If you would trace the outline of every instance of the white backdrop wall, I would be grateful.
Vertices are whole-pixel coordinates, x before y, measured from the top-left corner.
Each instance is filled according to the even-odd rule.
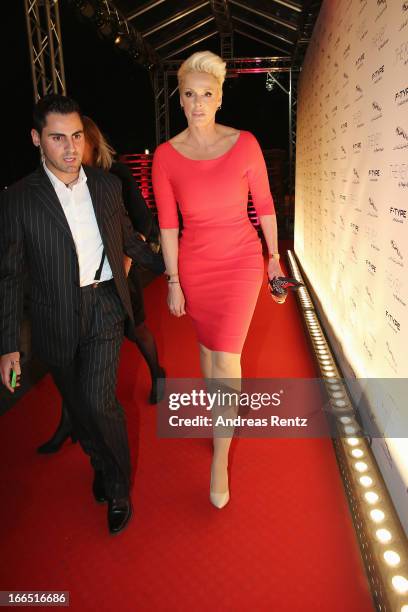
[[[408,0],[324,0],[300,77],[298,105],[295,234],[295,251],[320,301],[331,335],[336,341],[338,354],[356,378],[372,379],[365,394],[367,410],[363,416],[376,424],[384,437],[373,440],[373,448],[405,528],[408,533],[408,399],[405,385],[395,384],[408,376]]]

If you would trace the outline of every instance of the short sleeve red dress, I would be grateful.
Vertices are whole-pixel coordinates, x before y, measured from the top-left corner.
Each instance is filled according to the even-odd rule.
[[[179,271],[180,281],[186,300],[186,310],[193,320],[199,342],[210,350],[241,353],[262,284],[264,269],[261,242],[247,215],[248,190],[250,190],[258,216],[275,214],[265,163],[259,144],[251,132],[241,131],[236,143],[224,154],[216,158],[207,160],[193,160],[181,154],[167,141],[155,150],[152,173],[153,186],[161,229],[178,227],[177,202],[183,219],[183,230],[179,245]]]

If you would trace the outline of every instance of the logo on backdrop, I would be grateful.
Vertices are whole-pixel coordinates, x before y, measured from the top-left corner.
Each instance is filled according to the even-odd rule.
[[[389,43],[389,39],[385,34],[386,30],[386,26],[384,25],[373,35],[372,40],[372,44],[376,47],[378,51],[380,51]]]
[[[394,102],[399,106],[400,106],[408,102],[408,87],[404,87],[406,88],[400,90],[400,91],[395,92],[394,97]]]
[[[358,172],[355,167],[354,169],[353,167],[353,178],[352,183],[355,185],[359,185],[360,183],[360,177]]]
[[[382,113],[382,107],[378,102],[374,100],[371,105],[372,107],[373,116],[371,117],[371,121],[374,121],[378,119],[382,118],[383,114]]]
[[[396,126],[395,133],[397,137],[397,143],[393,148],[393,150],[399,150],[408,148],[408,133],[406,129],[400,126]]]
[[[394,163],[390,165],[390,175],[393,179],[398,181],[398,187],[403,188],[408,188],[408,163]]]
[[[372,81],[375,85],[376,84],[381,81],[384,75],[385,71],[385,65],[383,64],[375,71],[372,74]]]
[[[395,59],[394,64],[400,63],[405,66],[408,62],[408,41],[406,41],[402,43],[395,49]]]
[[[360,128],[364,126],[363,115],[361,110],[357,111],[353,114],[353,124],[355,128]]]
[[[368,272],[373,276],[376,274],[377,270],[377,266],[374,264],[368,259],[365,260]]]
[[[368,216],[375,218],[378,218],[378,209],[373,199],[374,198],[369,197],[368,200]]]
[[[395,300],[400,304],[406,307],[406,303],[401,296],[403,288],[401,277],[401,272],[396,273],[393,271],[386,269],[386,282]]]
[[[387,0],[377,0],[377,6],[380,10],[375,19],[375,22],[377,22],[384,14],[387,8]]]
[[[391,258],[392,261],[398,265],[402,267],[404,266],[403,261],[404,258],[398,245],[394,239],[393,238],[390,242],[393,252]]]
[[[363,98],[363,91],[360,85],[358,84],[357,83],[355,88],[356,92],[356,97],[354,101],[355,102],[357,102]]]
[[[380,251],[380,249],[378,245],[378,233],[376,229],[370,226],[365,226],[365,234],[366,238],[372,249],[378,252]]]
[[[393,222],[400,223],[398,224],[403,224],[406,222],[407,218],[407,209],[400,208],[392,206],[390,206],[389,209],[389,213],[392,218]]]
[[[407,27],[408,23],[408,16],[407,18],[408,10],[408,1],[404,0],[401,5],[402,16],[403,20],[400,25],[399,30],[400,31]]]
[[[384,151],[382,134],[381,132],[378,132],[368,135],[367,139],[367,143],[369,148],[372,152],[376,153]]]
[[[399,320],[395,318],[395,317],[390,311],[386,309],[385,313],[386,319],[388,324],[394,332],[399,333],[401,330],[401,324]]]
[[[365,52],[363,52],[355,61],[355,65],[357,70],[361,69],[364,64],[365,58]]]
[[[360,15],[364,12],[364,11],[367,6],[367,0],[360,0],[359,16]]]
[[[360,141],[353,144],[353,154],[357,154],[361,153],[362,149],[362,142]]]
[[[368,170],[369,181],[373,182],[377,182],[379,179],[381,175],[381,172],[379,168],[373,168]]]
[[[367,22],[364,18],[358,25],[356,31],[357,38],[362,42],[368,33]]]

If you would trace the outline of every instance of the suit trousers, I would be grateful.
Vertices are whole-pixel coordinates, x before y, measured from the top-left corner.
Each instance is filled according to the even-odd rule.
[[[82,448],[90,457],[92,466],[103,473],[106,492],[109,497],[124,497],[129,495],[131,466],[125,414],[116,397],[117,374],[120,349],[124,332],[125,311],[114,285],[114,280],[95,289],[92,285],[81,288],[80,319],[80,338],[76,353],[72,362],[65,366],[50,366],[50,370],[56,385],[65,401],[74,429]]]

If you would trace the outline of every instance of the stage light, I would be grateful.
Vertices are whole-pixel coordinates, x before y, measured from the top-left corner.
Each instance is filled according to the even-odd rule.
[[[382,522],[385,518],[385,513],[378,509],[372,509],[374,510],[370,511],[370,516],[373,521],[377,523]]]
[[[396,552],[392,550],[386,550],[383,555],[384,559],[389,566],[395,567],[399,564],[401,560],[400,555]]]
[[[382,543],[387,543],[392,540],[392,535],[390,531],[387,529],[382,528],[384,529],[378,529],[375,533],[376,536],[378,540]]]
[[[359,472],[362,473],[368,470],[368,466],[365,462],[361,461],[354,463],[354,465],[355,469]]]
[[[271,73],[268,72],[266,77],[266,81],[265,86],[268,92],[269,90],[269,92],[273,91],[275,83],[274,84],[274,80],[271,74]]]
[[[118,32],[116,36],[114,41],[116,46],[122,50],[127,51],[130,47],[131,42],[128,35],[126,33],[122,32]]]
[[[347,439],[347,443],[351,446],[357,446],[359,444],[359,440],[356,438],[351,437]]]
[[[95,14],[95,8],[90,1],[86,0],[80,0],[78,4],[77,5],[81,15],[87,18],[92,18]]]
[[[366,488],[372,486],[373,484],[373,479],[368,476],[362,476],[359,480],[360,484]]]
[[[377,502],[379,500],[379,496],[373,491],[369,491],[364,494],[364,497],[369,504],[373,504]],[[359,449],[354,449],[357,450]]]
[[[362,458],[364,456],[364,452],[360,449],[354,449],[351,451],[351,455],[355,458]]]
[[[396,575],[398,576],[393,576],[392,581],[393,586],[397,592],[401,594],[405,594],[408,593],[408,579],[403,576]]]

